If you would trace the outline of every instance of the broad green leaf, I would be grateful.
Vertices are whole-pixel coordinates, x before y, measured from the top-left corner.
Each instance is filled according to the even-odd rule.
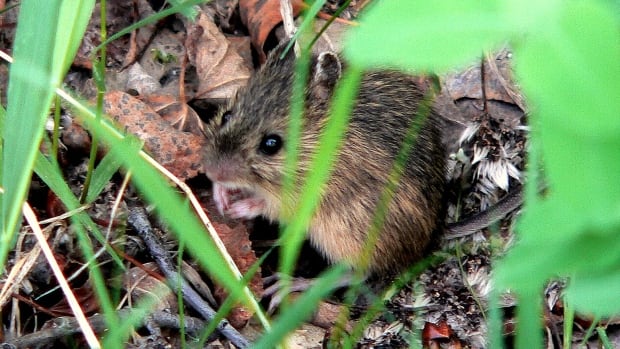
[[[484,51],[498,46],[511,33],[507,21],[503,20],[500,1],[476,1],[472,0],[456,1],[441,0],[433,1],[399,0],[375,2],[360,19],[362,25],[352,29],[345,46],[345,54],[351,62],[364,68],[387,66],[408,70],[421,71],[443,71],[464,64],[481,55]]]
[[[616,315],[620,312],[620,298],[617,296],[620,289],[620,271],[617,267],[607,269],[591,270],[580,273],[572,277],[566,290],[566,296],[569,302],[573,304],[577,310],[583,313],[593,313],[597,315],[606,317]]]
[[[521,233],[522,238],[506,257],[499,261],[496,267],[496,275],[495,279],[499,288],[532,289],[542,286],[547,279],[563,275],[572,275],[578,273],[586,273],[592,270],[608,270],[620,265],[620,241],[617,237],[617,227],[606,227],[598,224],[570,226],[575,220],[570,217],[571,213],[564,212],[561,201],[554,197],[536,205],[531,205],[527,207],[522,220],[519,224],[518,229]],[[608,254],[602,251],[613,251]],[[575,211],[571,215],[579,215]]]
[[[603,215],[599,213],[620,208],[620,186],[616,185],[620,174],[620,161],[617,161],[620,148],[620,60],[620,34],[616,23],[611,13],[598,3],[593,2],[568,2],[562,8],[557,24],[543,32],[537,32],[515,47],[516,69],[521,79],[521,84],[533,108],[532,118],[534,127],[540,127],[539,131],[545,165],[545,175],[553,192],[563,204],[555,208],[566,213],[553,216],[567,220],[573,225],[591,224],[591,220],[599,220],[601,224],[615,224],[608,219],[617,219],[618,215]],[[567,221],[548,222],[552,226],[566,224]],[[556,229],[557,234],[565,234],[562,230]]]

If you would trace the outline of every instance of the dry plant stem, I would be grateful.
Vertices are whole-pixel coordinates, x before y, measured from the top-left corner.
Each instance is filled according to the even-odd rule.
[[[296,29],[294,24],[293,11],[292,5],[290,0],[280,0],[280,9],[281,15],[283,19],[283,23],[285,31],[287,38],[292,38],[295,33]]]
[[[38,257],[40,253],[40,247],[36,245],[29,251],[27,257],[22,257],[23,253],[22,251],[24,239],[27,234],[19,234],[18,240],[15,246],[15,258],[16,262],[6,280],[3,288],[0,294],[0,309],[4,308],[4,306],[8,301],[2,300],[6,297],[9,298],[9,292],[18,292],[18,288],[22,283],[23,279],[27,276]],[[11,315],[8,328],[10,333],[16,336],[21,336],[21,314],[19,306],[19,301],[16,297],[12,297],[11,304]],[[4,329],[0,329],[1,338],[5,338]]]
[[[23,242],[23,236],[26,234],[20,234],[20,237],[16,246],[16,255],[15,257],[16,261],[5,281],[1,291],[0,292],[0,309],[5,306],[12,297],[12,294],[17,292],[23,280],[27,277],[36,261],[41,251],[41,247],[39,245],[35,245],[31,250],[26,253],[22,253],[21,249]],[[55,225],[46,227],[46,231],[50,231],[60,223],[53,224]],[[43,237],[47,240],[47,234]]]
[[[67,219],[78,213],[82,212],[89,208],[91,206],[88,204],[79,207],[73,210],[69,211],[57,216],[43,220],[42,220],[38,223],[41,225],[45,225]]]
[[[131,178],[131,171],[128,171],[122,183],[117,196],[113,205],[110,213],[110,217],[108,226],[106,230],[105,241],[108,241],[110,236],[117,210],[121,202],[128,185]],[[103,246],[93,255],[93,259],[84,264],[74,272],[67,278],[68,281],[72,281],[76,278],[93,263],[96,263],[97,260],[106,250],[105,246]],[[57,290],[58,286],[57,286],[38,296],[37,299],[39,299]],[[70,211],[75,213],[81,210],[88,208],[89,205],[80,207],[78,210]],[[57,217],[51,218],[55,220],[63,215]]]
[[[283,19],[283,24],[287,39],[291,39],[295,35],[296,29],[294,22],[293,10],[292,5],[290,0],[280,0],[280,9],[281,15]],[[294,47],[295,56],[299,57],[300,53],[300,48],[298,42],[295,42]]]
[[[158,265],[162,272],[166,277],[172,288],[175,285],[181,285],[181,292],[186,302],[202,315],[207,320],[212,322],[217,313],[202,298],[185,280],[175,269],[174,265],[170,259],[166,250],[162,247],[154,233],[144,209],[140,207],[134,207],[130,209],[128,220],[128,224],[132,226],[145,243],[151,255]],[[249,342],[235,329],[224,319],[217,325],[217,330],[239,348],[245,348],[249,347]]]
[[[49,321],[46,329],[31,334],[25,335],[7,342],[17,348],[25,348],[36,347],[46,344],[53,340],[76,334],[82,332],[76,319],[71,317],[59,317]],[[165,328],[180,329],[182,324],[187,332],[191,334],[197,334],[204,328],[205,324],[202,320],[192,317],[185,316],[182,323],[178,316],[164,311],[156,311],[152,315],[147,321],[152,321],[157,325]],[[109,327],[102,313],[87,318],[90,325],[96,333],[104,332]],[[116,312],[122,321],[132,315],[133,309],[122,309]],[[147,320],[145,317],[139,325],[143,326]]]
[[[88,323],[84,314],[78,302],[62,272],[55,258],[51,249],[47,243],[34,212],[30,206],[26,203],[24,203],[23,210],[24,217],[30,226],[56,278],[59,283],[69,305],[75,315],[81,331],[83,334],[90,348],[101,348],[100,344],[97,339],[93,330]]]

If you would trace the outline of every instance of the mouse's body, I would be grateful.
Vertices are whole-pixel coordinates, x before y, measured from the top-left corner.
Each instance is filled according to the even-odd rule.
[[[308,238],[331,262],[344,262],[356,268],[380,199],[407,131],[416,115],[423,95],[412,76],[392,71],[367,72],[363,77],[340,152],[329,180],[321,190],[321,200],[308,228]],[[222,212],[237,218],[252,218],[259,215],[285,224],[293,218],[298,196],[294,193],[287,201],[281,198],[289,115],[289,106],[294,74],[294,58],[291,53],[281,60],[277,49],[232,103],[206,126],[207,144],[205,160],[205,172],[213,182],[215,202]],[[445,183],[445,151],[441,141],[438,117],[432,111],[422,126],[380,230],[369,264],[369,273],[395,272],[422,258],[433,236],[443,223],[443,194]],[[325,53],[313,57],[308,86],[297,177],[302,179],[310,169],[310,160],[328,116],[328,108],[333,90],[341,71],[340,59],[335,54]]]

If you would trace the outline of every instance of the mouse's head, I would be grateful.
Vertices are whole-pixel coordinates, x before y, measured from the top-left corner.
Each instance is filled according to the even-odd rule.
[[[204,166],[207,176],[214,182],[214,197],[217,205],[221,212],[239,218],[250,218],[261,215],[276,221],[279,218],[281,201],[281,183],[284,177],[286,155],[285,146],[287,141],[291,92],[294,81],[295,59],[292,51],[280,60],[285,45],[280,45],[270,55],[266,63],[249,81],[247,86],[239,91],[236,97],[227,107],[222,109],[206,126],[207,145],[205,153]],[[326,106],[330,98],[334,86],[340,76],[340,61],[334,53],[323,53],[312,58],[310,76],[306,91],[307,104],[301,138],[299,142],[300,160],[296,176],[305,171],[304,161],[313,150],[326,114]]]

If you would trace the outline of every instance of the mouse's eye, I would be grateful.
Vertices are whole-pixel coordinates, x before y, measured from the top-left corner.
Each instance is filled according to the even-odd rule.
[[[231,111],[227,111],[223,113],[221,119],[221,126],[223,126],[231,119],[233,115]]]
[[[271,134],[263,137],[261,141],[259,146],[259,150],[266,155],[275,155],[281,148],[283,144],[282,140],[280,136],[275,134]]]

